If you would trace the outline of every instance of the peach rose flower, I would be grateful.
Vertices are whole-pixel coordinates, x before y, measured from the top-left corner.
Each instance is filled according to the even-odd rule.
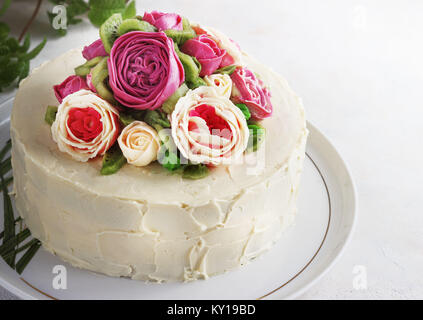
[[[157,159],[157,155],[159,151],[161,143],[158,134],[155,129],[154,129],[144,122],[140,121],[134,121],[123,129],[118,139],[118,142],[123,154],[129,163],[136,166],[146,166]]]

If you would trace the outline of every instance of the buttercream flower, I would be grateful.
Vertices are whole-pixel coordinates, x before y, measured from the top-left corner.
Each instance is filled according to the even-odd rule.
[[[197,34],[206,34],[216,42],[219,47],[226,52],[222,60],[220,67],[223,67],[236,64],[234,65],[242,66],[244,65],[242,53],[238,44],[234,41],[226,36],[226,35],[215,29],[210,27],[201,27],[198,25],[194,25],[193,28]]]
[[[222,60],[226,53],[226,51],[219,48],[215,41],[208,36],[203,34],[196,38],[187,40],[181,48],[181,51],[189,55],[194,57],[198,60],[201,65],[201,69],[200,76],[203,77],[207,75],[211,75],[215,71],[221,66]]]
[[[62,104],[63,99],[67,96],[82,89],[87,89],[89,88],[84,78],[79,76],[73,75],[71,75],[65,80],[60,84],[53,87],[55,95],[60,104],[61,102]]]
[[[173,41],[162,32],[147,32],[133,31],[125,34],[117,39],[112,48],[108,65],[109,73],[109,84],[114,94],[114,98],[123,105],[132,108],[143,110],[149,109],[153,110],[159,108],[180,86],[184,81],[184,69],[175,51]]]
[[[225,74],[215,74],[208,76],[204,77],[204,80],[208,86],[213,87],[215,88],[218,94],[225,97],[229,99],[231,97],[232,87],[232,81],[229,75]]]
[[[151,13],[144,12],[143,20],[151,24],[156,27],[158,31],[162,31],[172,29],[182,31],[183,29],[182,17],[177,14],[171,13],[165,13],[156,11],[152,11]]]
[[[158,152],[160,148],[160,139],[155,129],[154,129],[144,122],[140,121],[134,121],[123,129],[118,139],[118,142],[123,154],[129,163],[136,166],[145,166],[156,160]]]
[[[249,130],[244,116],[240,109],[235,106],[229,99],[218,94],[215,89],[211,87],[203,86],[187,93],[184,97],[179,100],[171,116],[171,127],[173,140],[183,156],[195,163],[200,163],[216,165],[229,163],[240,156],[245,150],[248,144]]]
[[[107,56],[108,54],[105,50],[103,43],[101,39],[99,39],[95,41],[90,45],[89,46],[85,46],[82,52],[83,57],[87,60],[90,60],[96,57],[101,56]]]
[[[245,68],[239,67],[232,73],[231,78],[233,83],[232,98],[236,103],[242,103],[246,105],[250,111],[253,119],[260,120],[271,116],[273,111],[271,100],[271,95],[267,88],[263,87],[263,82],[255,76],[253,72]]]
[[[92,72],[90,72],[86,77],[86,82],[89,89],[95,93],[97,92],[95,87],[93,83],[92,82]]]
[[[53,123],[51,128],[53,140],[57,143],[60,151],[67,153],[76,160],[84,162],[103,154],[113,145],[117,138],[119,130],[119,116],[117,110],[107,102],[88,90],[81,90],[67,96],[59,106],[55,121]]]

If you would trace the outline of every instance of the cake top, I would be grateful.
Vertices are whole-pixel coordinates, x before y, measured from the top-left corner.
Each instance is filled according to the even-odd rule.
[[[289,156],[299,143],[305,131],[305,121],[301,104],[284,80],[242,52],[237,44],[215,29],[190,23],[179,15],[152,12],[123,21],[120,15],[113,15],[100,29],[100,39],[80,50],[74,50],[41,67],[20,85],[12,115],[12,134],[16,134],[25,145],[28,157],[47,168],[49,172],[94,193],[112,194],[127,199],[140,200],[148,198],[158,203],[163,200],[188,204],[213,198],[236,196],[244,187],[253,185],[286,166]],[[28,101],[37,104],[29,109]]]

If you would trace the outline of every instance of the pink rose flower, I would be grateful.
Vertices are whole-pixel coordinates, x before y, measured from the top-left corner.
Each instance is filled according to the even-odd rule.
[[[53,87],[55,95],[59,102],[60,103],[62,103],[63,99],[67,96],[82,89],[89,89],[89,88],[84,78],[79,76],[73,75],[71,76],[70,76],[59,85],[56,85]]]
[[[210,75],[220,67],[222,62],[223,57],[226,55],[226,51],[219,48],[215,41],[208,36],[203,34],[193,39],[187,40],[182,47],[181,51],[189,55],[194,57],[198,60],[202,67],[200,74],[201,78],[205,76]]]
[[[103,43],[101,39],[98,39],[90,45],[89,46],[85,46],[82,52],[83,57],[87,60],[90,60],[98,56],[106,56],[108,55],[106,51],[105,50]]]
[[[253,119],[260,120],[271,116],[273,111],[271,100],[271,95],[267,88],[263,88],[263,82],[255,76],[253,72],[243,67],[238,67],[231,76],[231,78],[233,83],[232,100],[237,103],[242,103],[246,105],[251,113]]]
[[[123,35],[116,40],[112,48],[108,62],[109,76],[109,83],[114,95],[115,99],[123,105],[127,107],[143,110],[149,109],[152,110],[159,108],[180,86],[185,80],[184,68],[177,55],[174,48],[173,40],[169,38],[162,32],[145,32],[135,31]]]
[[[170,29],[181,31],[183,30],[182,18],[178,15],[173,13],[164,13],[156,11],[152,11],[151,13],[144,12],[143,20],[151,24],[156,27],[158,31],[162,31]]]

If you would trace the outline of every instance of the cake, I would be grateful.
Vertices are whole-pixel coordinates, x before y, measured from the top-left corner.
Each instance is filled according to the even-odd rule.
[[[114,14],[100,29],[101,39],[87,47],[72,50],[34,70],[28,78],[22,81],[16,96],[11,117],[12,159],[16,208],[35,238],[41,241],[44,248],[74,266],[112,276],[159,282],[203,279],[238,268],[270,249],[286,228],[293,223],[296,212],[296,200],[303,164],[307,134],[304,112],[301,102],[284,79],[248,55],[222,33],[212,28],[192,23],[178,15],[152,12],[126,21]],[[201,56],[210,51],[213,57]],[[159,131],[167,129],[167,137]]]

